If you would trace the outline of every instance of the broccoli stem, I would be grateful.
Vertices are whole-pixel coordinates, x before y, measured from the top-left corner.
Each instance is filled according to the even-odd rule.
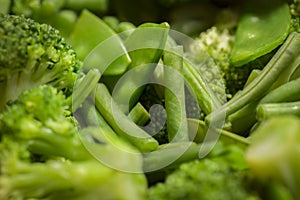
[[[288,115],[292,115],[299,116],[300,118],[300,101],[298,101],[296,102],[275,103],[271,103],[261,104],[257,107],[257,117],[258,121],[262,121],[270,118],[275,116]]]
[[[100,83],[97,86],[95,94],[95,103],[96,107],[101,114],[104,118],[114,130],[118,134],[122,137],[126,138],[132,143],[139,149],[144,152],[155,150],[158,146],[158,142],[147,133],[139,127],[126,115],[120,110],[115,102],[104,84]]]
[[[206,117],[206,121],[209,125],[213,121],[222,121],[224,114],[228,116],[232,114],[251,102],[258,100],[264,96],[270,89],[274,89],[280,85],[284,83],[288,82],[292,75],[296,70],[300,62],[299,58],[300,51],[299,47],[300,43],[300,34],[293,32],[289,36],[282,46],[280,48],[258,76],[251,83],[240,92],[235,95],[231,100],[226,103],[219,109]]]
[[[60,199],[85,200],[99,198],[99,195],[105,195],[105,198],[114,199],[121,199],[126,200],[137,199],[142,196],[143,190],[141,186],[137,187],[134,182],[144,185],[145,180],[139,175],[135,175],[119,172],[106,166],[95,160],[91,160],[82,162],[72,162],[56,160],[43,163],[34,163],[18,162],[17,166],[15,166],[11,176],[3,176],[1,182],[3,184],[1,190],[1,199],[11,199],[8,197],[12,195],[17,199],[47,199],[51,200]],[[106,192],[109,191],[108,185],[115,187],[113,192]],[[129,184],[125,187],[121,186],[121,184]],[[126,189],[130,189],[130,191],[125,191]]]
[[[167,128],[168,138],[170,142],[180,142],[189,141],[188,134],[188,127],[186,114],[185,101],[185,93],[184,80],[182,76],[179,72],[183,67],[183,51],[182,47],[178,46],[165,51],[163,55],[164,64],[166,67],[164,71],[164,76],[167,86],[165,89],[165,103],[167,118]],[[176,80],[176,84],[174,84],[174,80]]]
[[[34,138],[30,139],[28,139],[28,150],[33,153],[41,155],[50,156],[57,156],[64,157],[67,159],[78,161],[79,160],[86,160],[91,158],[90,154],[89,153],[85,148],[81,142],[77,135],[75,135],[72,137],[60,136],[56,134],[50,134],[46,132],[44,133],[40,133],[40,135]]]

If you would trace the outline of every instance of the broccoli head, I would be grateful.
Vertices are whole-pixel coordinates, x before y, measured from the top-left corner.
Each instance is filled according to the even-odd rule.
[[[31,153],[39,154],[45,156],[63,156],[66,158],[73,160],[82,160],[90,158],[89,153],[83,147],[79,137],[76,125],[76,120],[70,115],[69,106],[69,100],[65,97],[63,93],[50,85],[42,85],[25,91],[20,94],[18,99],[11,103],[6,108],[0,115],[0,137],[8,137],[27,146]],[[77,152],[73,150],[77,148]]]
[[[144,197],[147,186],[146,177],[142,174],[135,174],[119,171],[115,166],[129,165],[132,168],[141,170],[142,161],[140,157],[136,157],[128,156],[123,148],[129,149],[133,151],[133,147],[123,140],[116,136],[108,136],[107,130],[97,129],[100,127],[81,129],[74,118],[70,114],[69,101],[62,92],[50,85],[42,85],[23,92],[19,95],[18,99],[10,103],[0,115],[0,200],[19,199],[73,199],[105,199],[138,200],[144,199]],[[90,151],[91,147],[94,152],[100,152],[102,155],[101,160],[93,154]],[[121,146],[123,151],[118,150]]]
[[[40,24],[30,19],[28,19],[22,16],[6,15],[0,15],[0,90],[2,91],[2,95],[0,99],[0,110],[2,110],[5,104],[11,100],[15,100],[22,91],[44,84],[50,84],[61,90],[63,90],[69,95],[73,87],[73,84],[77,76],[75,72],[80,68],[81,63],[77,60],[75,51],[66,43],[57,30],[46,24]]]
[[[243,170],[239,171],[233,168],[225,162],[219,159],[208,159],[207,159],[191,161],[191,162],[184,163],[177,169],[169,175],[167,177],[164,183],[159,183],[149,189],[148,199],[151,200],[178,200],[182,199],[191,200],[200,199],[215,200],[219,199],[226,200],[231,200],[250,199],[254,200],[259,198],[256,194],[249,191],[248,190],[245,183],[246,178],[246,174]]]
[[[229,100],[235,93],[243,88],[250,74],[253,69],[261,69],[267,61],[265,58],[253,61],[253,63],[249,63],[243,66],[235,67],[230,64],[230,54],[233,47],[235,38],[234,31],[226,28],[222,29],[217,26],[214,26],[201,33],[199,37],[195,39],[195,42],[191,44],[190,50],[187,55],[192,58],[197,65],[201,60],[201,53],[204,49],[212,59],[216,65],[212,65],[211,63],[202,64],[199,68],[199,72],[203,74],[207,79],[208,83],[215,93],[219,95],[219,99],[224,99],[222,96],[222,89],[224,92],[224,86]]]

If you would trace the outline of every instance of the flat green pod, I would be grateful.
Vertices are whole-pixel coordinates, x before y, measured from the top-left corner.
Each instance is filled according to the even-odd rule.
[[[291,16],[288,4],[281,0],[277,0],[273,1],[269,0],[263,1],[256,0],[254,1],[246,1],[238,24],[235,41],[233,49],[231,53],[230,60],[231,64],[235,66],[241,66],[257,58],[270,52],[283,43],[287,36],[289,32],[289,27]]]

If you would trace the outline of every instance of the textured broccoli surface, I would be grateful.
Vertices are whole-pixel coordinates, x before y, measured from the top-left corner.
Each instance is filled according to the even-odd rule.
[[[300,32],[300,2],[299,0],[293,0],[289,5],[291,13],[291,19],[290,28],[290,32],[297,31],[295,32]]]
[[[136,200],[144,199],[146,187],[146,180],[143,174],[134,174],[122,172],[106,166],[95,159],[91,159],[83,161],[72,161],[61,158],[53,158],[42,162],[33,160],[30,153],[19,143],[6,138],[1,140],[0,149],[0,160],[1,158],[0,168],[1,172],[0,177],[0,197],[2,200],[21,199],[46,199],[53,200],[57,199],[76,200],[105,199]]]
[[[22,91],[44,84],[50,84],[61,90],[64,90],[68,95],[72,90],[73,84],[77,76],[75,72],[80,68],[81,63],[77,60],[75,51],[66,43],[57,30],[46,24],[40,24],[30,19],[28,19],[22,16],[6,15],[0,15],[0,89],[2,93],[0,100],[0,111],[9,100],[15,100]]]
[[[166,178],[165,183],[159,183],[151,188],[149,189],[148,200],[178,200],[182,199],[191,200],[201,199],[214,200],[223,199],[221,200],[260,199],[257,195],[248,191],[244,181],[246,180],[245,171],[237,171],[232,168],[222,160],[205,159],[203,160],[197,160],[183,164]]]
[[[127,173],[106,165],[93,157],[85,145],[91,147],[97,152],[102,152],[104,156],[110,155],[107,162],[116,162],[121,165],[125,163],[136,168],[141,168],[141,160],[132,158],[126,154],[121,154],[114,145],[132,150],[132,146],[117,137],[110,136],[109,140],[103,136],[99,136],[100,130],[96,128],[87,130],[83,133],[79,132],[76,121],[70,114],[68,104],[68,100],[63,93],[50,85],[42,85],[26,91],[22,92],[17,100],[7,106],[0,116],[0,199],[4,200],[15,199],[74,199],[105,199],[138,200],[144,199],[145,192],[147,187],[146,179],[143,174],[139,174]]]
[[[69,102],[61,91],[60,93],[56,88],[49,85],[42,85],[35,88],[22,92],[17,100],[9,104],[5,110],[0,115],[0,136],[4,137],[8,137],[27,146],[31,153],[47,156],[62,156],[68,159],[75,160],[84,160],[90,157],[87,151],[85,151],[81,143],[76,125],[76,121],[72,116],[68,116],[70,112]],[[73,150],[77,148],[77,152]]]
[[[216,94],[218,94],[220,100],[224,101],[224,94],[226,91],[227,99],[230,99],[237,91],[242,90],[250,74],[253,69],[261,69],[267,61],[267,59],[262,59],[254,61],[253,62],[240,67],[235,67],[231,65],[229,60],[231,51],[233,47],[235,37],[233,32],[226,28],[224,29],[214,26],[201,33],[199,37],[195,39],[195,42],[191,44],[190,49],[188,56],[191,57],[194,62],[199,65],[199,73],[202,73],[207,80],[208,84]],[[205,64],[201,64],[201,55],[203,51],[206,51],[213,61]]]

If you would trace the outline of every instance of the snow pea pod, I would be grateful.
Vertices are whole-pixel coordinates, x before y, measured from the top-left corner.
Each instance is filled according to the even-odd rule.
[[[234,46],[231,54],[230,61],[234,66],[240,66],[249,62],[265,54],[270,52],[284,42],[287,36],[289,31],[289,27],[291,16],[288,4],[280,0],[267,0],[263,1],[259,0],[253,1],[245,1],[244,7],[238,26]]]
[[[129,109],[135,104],[142,93],[144,87],[139,87],[147,83],[149,83],[153,74],[155,67],[159,61],[161,57],[166,44],[169,32],[169,24],[167,23],[155,24],[157,23],[146,23],[137,27],[128,37],[124,43],[131,59],[131,63],[128,67],[127,71],[118,82],[115,87],[113,92],[113,96],[115,100],[119,105],[121,109],[124,113],[128,113],[128,102],[129,96],[130,98]],[[130,97],[130,92],[133,93]]]
[[[97,68],[102,74],[107,75],[119,75],[125,72],[127,68],[131,61],[124,44],[119,36],[104,22],[98,17],[85,9],[80,16],[75,26],[74,30],[71,34],[69,39],[69,43],[73,46],[76,51],[79,58],[84,61],[83,66],[83,70],[87,71],[93,68]]]

